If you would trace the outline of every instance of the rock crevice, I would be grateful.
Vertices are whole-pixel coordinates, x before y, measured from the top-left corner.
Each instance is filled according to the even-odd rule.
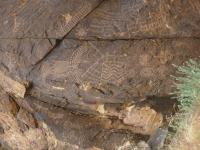
[[[172,65],[184,65],[189,58],[199,61],[200,23],[200,4],[199,0],[170,0],[83,0],[42,0],[38,1],[18,0],[3,0],[0,4],[0,98],[0,142],[4,149],[35,149],[98,150],[112,150],[134,148],[151,148],[161,144],[156,140],[157,134],[161,131],[159,127],[165,124],[166,116],[173,114],[176,101],[167,95],[175,89],[171,86],[175,80],[169,76],[176,74],[175,69]],[[149,142],[147,141],[151,135]]]

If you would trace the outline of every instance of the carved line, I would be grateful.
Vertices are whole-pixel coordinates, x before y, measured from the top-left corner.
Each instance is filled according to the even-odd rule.
[[[92,71],[93,72],[92,70],[97,70],[95,69],[92,68],[96,66],[94,65],[98,65],[100,63],[98,63],[101,59],[102,61],[102,55],[93,65],[88,68],[86,72],[82,75],[82,78],[84,78],[88,77],[93,79],[94,80],[97,80],[99,78],[95,79],[94,79],[93,78],[88,76],[87,74],[89,74],[93,75]],[[97,72],[99,71],[95,71]]]
[[[86,46],[82,46],[80,47],[74,52],[73,53],[70,59],[70,65],[72,68],[73,73],[74,71],[74,77],[77,82],[80,82],[81,80],[81,78],[80,80],[76,74],[76,70],[77,72],[76,68],[77,70],[75,62],[76,63],[77,63],[76,60],[78,57],[80,59],[82,55],[84,52],[85,51],[89,48]]]
[[[153,75],[154,72],[152,68],[144,68],[144,69],[140,71],[140,75],[144,77],[148,77]]]
[[[102,66],[101,81],[106,82],[111,81],[115,82],[120,81],[120,82],[125,79],[126,66],[124,62],[123,61],[121,62],[115,61],[116,59],[114,58],[119,58],[119,56],[111,55],[107,55],[104,59],[104,64],[103,62]]]
[[[100,52],[91,42],[88,42],[101,56],[103,56],[102,53],[100,53]]]
[[[15,34],[18,30],[19,29],[20,23],[19,24],[16,20],[16,16],[14,20],[14,26],[13,31]]]
[[[74,15],[69,22],[70,23],[65,24],[64,27],[62,25],[61,27],[56,34],[58,36],[62,36],[68,33],[78,22],[79,21],[85,17],[91,10],[91,4],[87,2],[86,3],[83,7],[82,7],[78,9],[77,10],[77,11]]]

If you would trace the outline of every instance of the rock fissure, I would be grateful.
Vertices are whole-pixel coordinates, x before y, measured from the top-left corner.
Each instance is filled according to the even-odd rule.
[[[174,79],[169,76],[176,74],[175,69],[172,65],[184,65],[189,58],[199,61],[200,49],[199,51],[200,34],[199,13],[200,3],[196,0],[175,1],[161,0],[80,0],[69,0],[65,1],[59,0],[43,0],[39,1],[17,0],[3,0],[0,5],[0,85],[0,141],[1,145],[6,149],[32,149],[38,150],[42,149],[73,150],[114,150],[139,149],[144,148],[148,150],[162,144],[164,138],[159,142],[155,140],[160,136],[165,135],[166,117],[175,113],[174,104],[178,103],[167,95],[175,90],[172,86]]]

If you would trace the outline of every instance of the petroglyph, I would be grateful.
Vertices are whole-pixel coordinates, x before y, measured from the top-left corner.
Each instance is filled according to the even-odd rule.
[[[16,55],[12,52],[8,52],[10,51],[6,52],[5,51],[5,55],[9,61],[8,67],[10,70],[13,69],[15,64],[14,63],[14,62],[18,62],[17,59]]]
[[[115,61],[117,57],[118,56],[108,56],[110,55],[106,56],[106,58],[104,58],[104,63],[103,61],[102,67],[101,80],[102,82],[115,83],[123,81],[125,78],[126,66],[124,62]]]
[[[161,64],[165,64],[172,59],[173,56],[169,50],[164,50],[166,51],[161,50],[159,55],[158,58]]]
[[[153,75],[154,74],[154,70],[151,68],[145,68],[140,71],[140,75],[144,77],[149,77]]]
[[[97,70],[98,67],[99,69],[99,65],[101,62],[101,58],[95,62],[83,75],[82,77],[84,81],[85,81],[98,82],[96,83],[100,82],[101,70]]]
[[[148,32],[157,29],[157,28],[166,27],[167,23],[167,16],[166,11],[163,11],[164,8],[163,1],[156,1],[155,4],[151,4],[151,1],[147,0],[136,0],[132,1],[122,1],[117,3],[107,2],[103,3],[93,14],[93,18],[90,23],[87,32],[97,33],[101,33],[104,36],[109,35],[113,33],[119,32],[123,32],[127,30],[128,33],[144,32]],[[139,11],[144,7],[149,7],[151,6],[157,8],[148,12],[149,13],[142,14]],[[117,9],[111,9],[110,5],[114,8],[117,8],[118,11],[115,10]],[[78,31],[76,31],[76,35],[78,35]]]
[[[76,50],[72,55],[70,59],[70,65],[72,70],[74,74],[73,73],[74,77],[74,80],[77,82],[81,82],[81,80],[78,75],[80,73],[79,70],[78,66],[81,62],[83,53],[87,51],[88,49],[88,47],[86,46],[82,46],[77,49]]]
[[[142,24],[140,28],[141,31],[147,31],[158,28],[163,27],[165,26],[167,22],[166,23],[166,19],[165,16],[160,15],[159,17],[157,14],[156,12],[156,14],[152,14],[152,19],[151,17],[148,21],[147,19],[147,22],[151,22],[150,23],[146,25],[146,23]]]
[[[91,65],[83,75],[82,78],[85,81],[91,81],[99,83],[104,82],[114,83],[123,81],[125,78],[126,66],[124,61],[127,61],[119,57],[121,56],[109,55],[103,55],[97,50],[95,55],[101,56],[98,60]]]
[[[14,21],[14,25],[13,32],[15,33],[19,30],[20,24],[21,23],[17,22],[17,18],[15,17]]]
[[[62,16],[66,19],[65,20],[67,23],[71,21],[72,17],[70,14],[63,14],[65,15],[60,15]]]
[[[148,43],[147,46],[151,51],[144,47],[145,42],[141,45],[135,46],[135,42],[131,47],[129,42],[126,47],[120,47],[121,43],[113,42],[114,45],[110,44],[106,41],[103,41],[97,44],[96,42],[90,41],[91,42],[85,41],[87,42],[83,42],[78,46],[74,42],[73,49],[64,48],[58,50],[63,54],[56,57],[51,57],[54,59],[48,59],[42,63],[41,68],[41,77],[45,79],[45,84],[47,84],[50,91],[62,92],[67,91],[69,92],[69,88],[66,85],[76,83],[83,85],[88,84],[93,87],[93,84],[104,85],[108,83],[114,85],[118,85],[122,83],[131,82],[132,85],[140,82],[144,79],[146,80],[151,79],[151,80],[155,79],[164,80],[165,78],[165,74],[169,73],[172,68],[168,69],[169,62],[174,63],[182,55],[178,50],[176,51],[177,59],[172,57],[172,50],[170,50],[164,44],[160,48],[163,50],[158,50],[153,47],[154,42],[150,43],[146,41]],[[83,88],[80,89],[77,85],[73,90],[80,90],[87,91],[91,89]],[[78,97],[74,97],[75,100]]]
[[[81,37],[86,36],[88,31],[85,27],[79,27],[77,30],[76,36]]]
[[[107,56],[103,56],[92,65],[83,75],[83,80],[86,81],[92,81],[100,83],[102,82],[104,83],[108,82],[109,83],[115,83],[120,82],[124,80],[126,75],[125,76],[126,70],[126,66],[125,62],[118,61],[114,60],[119,58],[119,56],[111,55],[105,55]]]
[[[159,10],[156,12],[151,12],[146,16],[148,17],[144,19],[143,17],[139,16],[134,20],[127,25],[128,30],[133,31],[131,30],[135,30],[134,32],[142,31],[143,32],[147,32],[161,27],[165,27],[167,23],[167,15],[165,11],[163,11],[163,1],[159,1],[160,5],[159,3]],[[136,31],[137,30],[139,31]]]
[[[62,37],[68,33],[74,26],[88,14],[91,10],[91,4],[87,2],[84,4],[74,12],[70,15],[68,14],[66,18],[66,14],[64,17],[65,21],[59,29],[56,34],[58,37]]]
[[[121,11],[122,15],[126,16],[128,15],[132,17],[132,16],[137,15],[140,9],[146,4],[146,0],[142,0],[128,1],[124,0],[126,1],[122,1],[122,7]]]
[[[117,50],[111,48],[110,53],[104,52],[96,47],[92,42],[88,42],[88,44],[84,44],[75,49],[71,54],[68,60],[64,61],[58,60],[54,61],[44,62],[42,66],[42,74],[43,78],[47,78],[49,75],[51,79],[62,79],[67,82],[64,83],[98,83],[96,84],[107,83],[118,84],[122,82],[127,79],[136,78],[140,76],[145,77],[152,77],[155,75],[162,76],[167,69],[164,64],[171,59],[171,54],[168,50],[162,51],[155,56],[152,56],[155,54],[147,54],[143,53],[128,55],[125,53],[120,54],[116,54]],[[160,61],[162,66],[155,68],[151,68],[151,66]],[[136,72],[137,67],[141,71],[137,73]],[[53,85],[50,87],[57,87],[52,81]],[[59,88],[61,91],[65,88],[61,87]],[[136,48],[138,52],[141,48]],[[56,90],[55,88],[52,89]]]
[[[151,57],[149,55],[145,54],[143,55],[141,55],[139,59],[140,66],[141,65],[148,65]]]

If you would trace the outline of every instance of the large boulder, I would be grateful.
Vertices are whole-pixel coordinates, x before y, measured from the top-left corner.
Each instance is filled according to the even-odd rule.
[[[196,0],[110,0],[39,0],[32,1],[26,0],[2,0],[0,4],[0,106],[0,143],[4,149],[37,150],[41,149],[98,150],[102,149],[107,150],[138,148],[150,149],[146,142],[149,138],[165,122],[167,116],[174,112],[175,100],[171,100],[169,93],[174,91],[172,84],[175,80],[170,76],[175,74],[176,68],[171,65],[184,65],[189,58],[199,61],[200,13],[200,2]],[[156,140],[150,140],[150,147],[157,145]]]

